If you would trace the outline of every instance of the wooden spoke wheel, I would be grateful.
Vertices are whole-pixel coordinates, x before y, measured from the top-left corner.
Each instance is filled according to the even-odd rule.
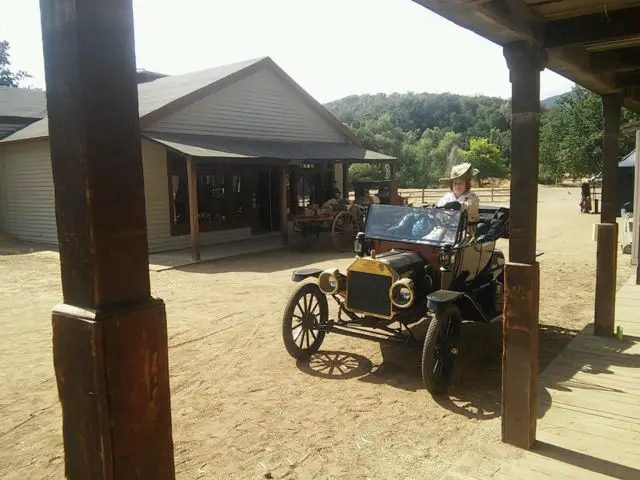
[[[339,212],[334,219],[331,230],[331,235],[336,248],[340,251],[345,251],[352,250],[357,233],[362,228],[360,219],[350,210]]]
[[[282,332],[284,344],[288,353],[295,359],[306,359],[318,351],[325,337],[325,331],[320,328],[321,324],[326,324],[328,320],[328,304],[326,295],[321,292],[317,284],[313,283],[304,283],[292,295],[285,309],[282,322]]]
[[[450,382],[456,357],[458,352],[462,319],[459,307],[451,304],[440,307],[430,322],[424,343],[422,358],[422,375],[425,386],[432,395],[441,394],[445,392]]]

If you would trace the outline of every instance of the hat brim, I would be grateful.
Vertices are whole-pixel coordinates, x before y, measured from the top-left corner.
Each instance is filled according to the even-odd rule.
[[[470,167],[470,168],[463,173],[463,174],[453,177],[444,177],[439,179],[440,184],[449,184],[456,180],[462,179],[466,177],[470,179],[479,173],[479,170],[475,168]]]

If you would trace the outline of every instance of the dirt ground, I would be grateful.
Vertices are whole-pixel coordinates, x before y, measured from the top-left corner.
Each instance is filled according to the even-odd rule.
[[[309,362],[298,364],[285,353],[280,334],[281,315],[293,285],[289,276],[294,269],[309,264],[346,266],[350,259],[327,248],[310,253],[286,251],[232,259],[151,274],[153,294],[164,299],[167,305],[176,472],[179,479],[288,478],[442,478],[480,457],[511,454],[499,439],[500,325],[465,327],[456,377],[449,396],[435,402],[422,387],[418,355],[406,349],[329,334],[320,353]],[[0,280],[0,477],[8,480],[64,478],[61,420],[52,363],[50,311],[61,298],[58,257],[54,252],[41,251],[27,254],[0,255]],[[540,187],[538,248],[546,253],[541,258],[541,368],[548,364],[570,338],[591,321],[594,300],[595,252],[591,227],[600,217],[579,214],[579,189]],[[619,284],[630,276],[629,256],[619,255]]]

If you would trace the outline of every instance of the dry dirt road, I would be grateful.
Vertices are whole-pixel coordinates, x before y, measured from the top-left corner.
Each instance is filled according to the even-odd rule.
[[[310,254],[282,251],[150,274],[153,293],[167,302],[176,472],[179,479],[288,478],[446,478],[449,473],[474,458],[511,454],[499,441],[500,325],[466,327],[456,377],[449,396],[436,402],[422,389],[418,355],[403,349],[329,334],[319,355],[310,362],[298,365],[284,352],[280,332],[281,315],[291,288],[291,270],[310,264],[347,266],[349,259],[328,249]],[[0,478],[14,480],[64,478],[61,420],[52,364],[50,310],[61,299],[57,253],[45,252],[0,256],[0,386]],[[538,248],[546,253],[541,259],[541,365],[542,369],[576,332],[591,321],[594,300],[595,244],[590,237],[597,215],[580,215],[578,189],[540,187]],[[628,256],[619,255],[619,283],[629,278]],[[343,365],[330,376],[321,368],[323,364]]]

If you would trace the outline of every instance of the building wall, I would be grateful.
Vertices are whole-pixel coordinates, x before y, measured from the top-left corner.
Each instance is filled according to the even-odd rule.
[[[0,148],[0,223],[2,230],[23,240],[47,244],[57,244],[54,189],[48,141],[35,141],[4,146]],[[168,250],[186,248],[190,247],[190,235],[170,236],[170,214],[168,182],[165,149],[156,144],[143,140],[142,147],[149,249],[150,253]],[[202,245],[206,245],[242,239],[250,238],[250,228],[201,233],[200,237]]]
[[[2,146],[3,212],[5,231],[23,240],[46,244],[57,244],[54,189],[48,141],[35,141],[26,143]]]
[[[0,147],[0,233],[6,232],[5,219],[5,208],[6,206],[5,193],[4,170],[5,168],[3,160],[3,149],[4,148]]]
[[[345,142],[344,137],[337,131],[319,114],[305,103],[300,96],[269,68],[264,68],[254,74],[210,95],[202,100],[166,117],[146,129],[150,131],[176,133],[216,135],[234,137],[288,141],[312,141]]]
[[[172,236],[170,225],[170,204],[166,155],[165,149],[156,143],[143,139],[142,144],[145,191],[149,250],[151,253],[170,250],[181,249],[190,247],[190,235]],[[207,245],[251,238],[251,229],[247,228],[224,230],[213,232],[205,232],[200,234],[200,245]]]

